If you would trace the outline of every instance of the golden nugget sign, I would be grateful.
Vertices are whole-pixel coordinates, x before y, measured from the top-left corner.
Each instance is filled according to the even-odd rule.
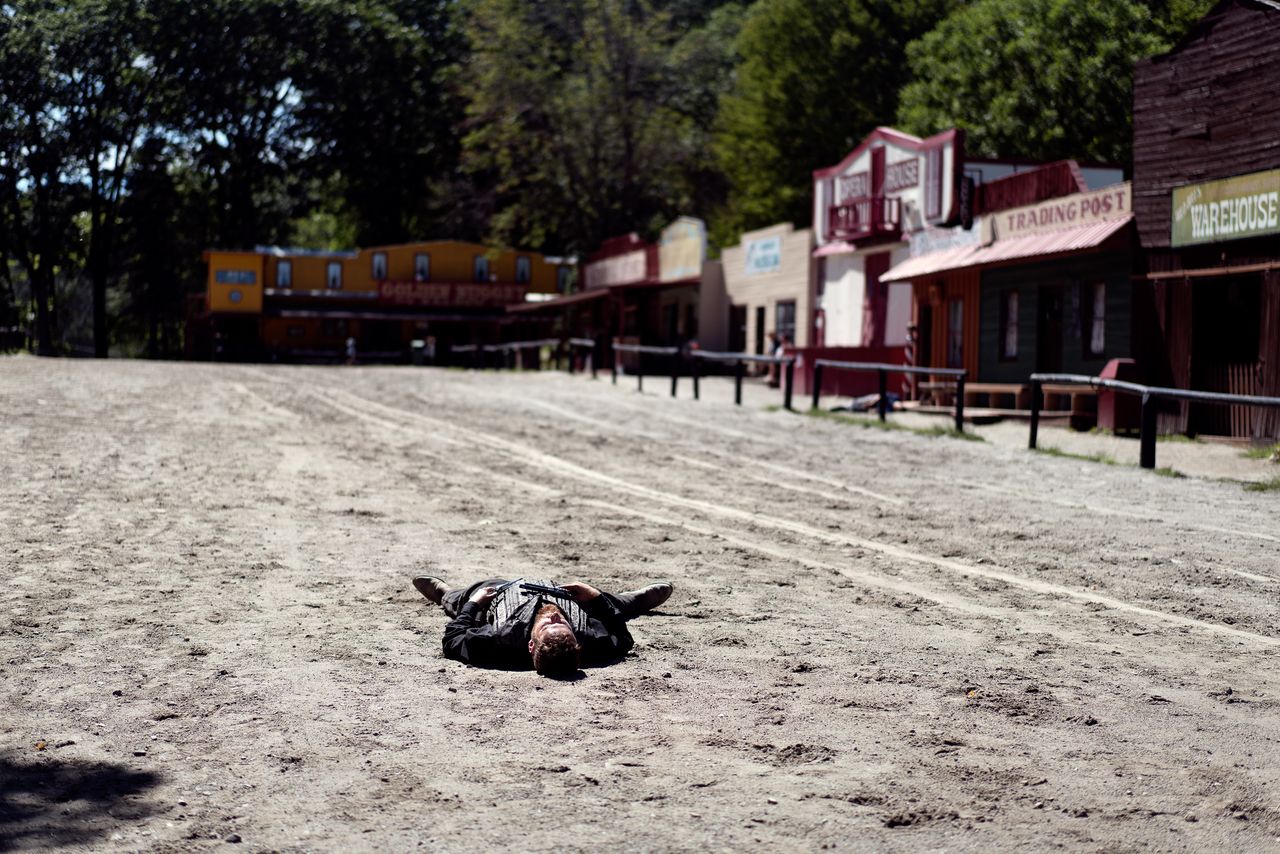
[[[1173,189],[1171,242],[1174,247],[1242,238],[1280,232],[1280,169],[1226,179],[1181,187]]]
[[[402,306],[437,307],[498,307],[524,302],[528,287],[524,284],[464,283],[434,283],[410,281],[386,281],[379,284],[379,302]]]
[[[1070,195],[1029,206],[1009,210],[990,215],[984,221],[984,243],[994,239],[1006,239],[1077,226],[1091,225],[1103,221],[1128,216],[1131,212],[1131,186],[1129,181],[1100,190]],[[985,234],[989,228],[991,234]]]

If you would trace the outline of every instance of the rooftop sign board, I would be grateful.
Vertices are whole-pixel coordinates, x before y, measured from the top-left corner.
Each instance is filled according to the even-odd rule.
[[[659,244],[659,279],[663,282],[673,282],[700,277],[707,252],[706,226],[701,220],[690,217],[680,217],[663,230]]]
[[[1280,169],[1175,188],[1172,193],[1172,213],[1171,244],[1175,247],[1225,241],[1280,232]]]
[[[1131,185],[1129,181],[1099,190],[1068,195],[1035,204],[994,213],[984,218],[984,243],[1076,227],[1096,224],[1100,222],[1129,216],[1132,211]]]
[[[585,289],[593,289],[644,281],[646,277],[646,254],[644,250],[637,250],[591,262],[585,266]]]

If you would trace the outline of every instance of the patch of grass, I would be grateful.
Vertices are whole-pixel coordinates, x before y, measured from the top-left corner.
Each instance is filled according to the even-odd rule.
[[[772,413],[784,410],[783,406],[779,404],[771,404],[764,407],[764,412]]]
[[[1245,490],[1252,492],[1261,492],[1280,491],[1280,476],[1275,476],[1268,480],[1257,482],[1249,482],[1245,484]]]
[[[1273,445],[1264,445],[1252,447],[1242,452],[1240,456],[1250,459],[1269,459],[1274,455],[1280,454],[1280,443]]]
[[[913,427],[889,420],[882,422],[877,418],[811,408],[805,414],[811,417],[823,418],[867,429],[872,428],[887,431],[901,431],[927,437],[948,437],[977,442],[985,442],[982,437],[973,433],[956,431],[954,428],[937,425],[926,428]]]
[[[977,442],[983,442],[986,440],[981,436],[972,432],[962,432],[957,430],[953,427],[945,427],[940,425],[936,425],[928,428],[908,428],[918,435],[934,437],[946,437],[968,441]]]
[[[1158,467],[1153,470],[1155,474],[1163,477],[1178,478],[1184,478],[1187,476],[1171,467]]]
[[[1197,436],[1188,436],[1184,434],[1176,433],[1171,434],[1157,435],[1157,442],[1176,443],[1184,443],[1203,444],[1203,440]]]
[[[1115,458],[1108,454],[1103,453],[1083,454],[1069,452],[1053,446],[1042,446],[1035,449],[1039,453],[1050,456],[1093,462],[1114,466],[1119,464]]]

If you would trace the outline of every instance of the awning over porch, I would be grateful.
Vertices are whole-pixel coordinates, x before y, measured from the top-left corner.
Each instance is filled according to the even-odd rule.
[[[609,295],[609,289],[605,288],[596,289],[578,292],[550,300],[521,303],[507,306],[507,313],[530,313],[548,310],[556,310],[571,305],[600,299]]]
[[[1064,254],[1098,247],[1129,224],[1133,215],[1083,226],[1061,229],[1020,237],[996,241],[988,245],[956,248],[934,252],[908,259],[892,268],[880,277],[882,282],[905,281],[952,270],[1029,258]]]

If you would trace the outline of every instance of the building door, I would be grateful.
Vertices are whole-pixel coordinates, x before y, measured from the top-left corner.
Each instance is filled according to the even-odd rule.
[[[729,311],[729,331],[728,352],[742,352],[746,350],[747,332],[747,306],[731,305]]]
[[[1191,389],[1238,394],[1256,394],[1255,382],[1259,353],[1262,302],[1260,276],[1201,280],[1192,283]],[[1244,437],[1250,435],[1251,412],[1245,407],[1199,404],[1191,404],[1189,427],[1192,433]]]
[[[766,318],[766,309],[763,305],[756,308],[755,327],[755,347],[754,351],[756,355],[762,355],[764,352],[766,332],[765,330]]]
[[[1054,285],[1041,287],[1038,292],[1036,349],[1036,368],[1038,372],[1054,373],[1062,371],[1063,339],[1063,287]]]

